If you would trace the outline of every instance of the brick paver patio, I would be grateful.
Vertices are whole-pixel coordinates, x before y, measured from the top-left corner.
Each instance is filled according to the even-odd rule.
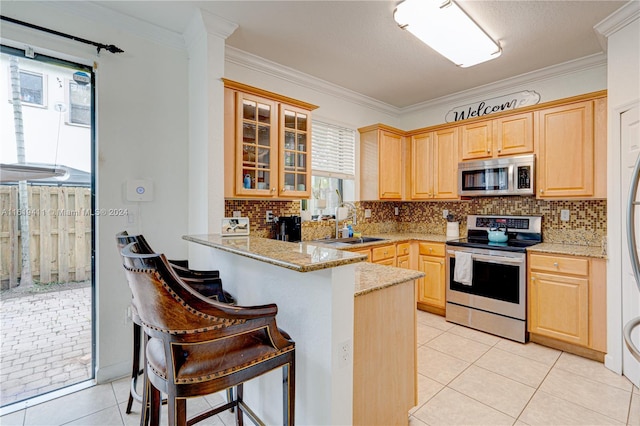
[[[1,331],[0,352],[0,405],[6,405],[49,392],[91,378],[91,290],[90,283],[76,283],[71,285],[60,286],[60,290],[52,291],[22,291],[18,288],[0,293],[0,327]]]

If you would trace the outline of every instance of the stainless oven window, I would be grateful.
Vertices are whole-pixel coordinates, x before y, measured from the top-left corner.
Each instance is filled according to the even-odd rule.
[[[449,257],[450,266],[449,287],[452,290],[474,295],[516,304],[520,304],[521,298],[519,282],[520,278],[520,266],[512,264],[503,264],[492,262],[486,262],[474,259],[473,262],[473,280],[470,286],[454,281],[455,261],[455,257]]]

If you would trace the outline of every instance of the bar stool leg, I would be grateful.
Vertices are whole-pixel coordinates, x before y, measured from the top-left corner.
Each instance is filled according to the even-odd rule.
[[[130,391],[127,404],[126,413],[129,414],[131,413],[132,404],[134,400],[141,401],[142,398],[137,394],[136,389],[138,377],[143,372],[140,368],[141,333],[141,325],[134,323],[133,326],[133,356],[132,365],[131,382]]]
[[[237,385],[236,390],[236,396],[237,400],[236,409],[236,425],[239,426],[243,426],[243,411],[241,407],[241,403],[243,399],[243,384],[241,383]]]

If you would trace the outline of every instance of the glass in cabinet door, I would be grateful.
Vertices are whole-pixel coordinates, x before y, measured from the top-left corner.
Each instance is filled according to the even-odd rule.
[[[309,178],[308,167],[310,151],[309,141],[310,135],[307,131],[308,113],[296,110],[285,108],[283,112],[283,123],[284,129],[282,133],[284,141],[282,150],[283,166],[281,174],[282,178],[282,195],[291,195],[304,196],[308,194],[309,190]]]
[[[273,105],[240,95],[242,108],[242,159],[238,193],[252,193],[258,191],[268,191],[273,187],[272,176],[272,127]]]

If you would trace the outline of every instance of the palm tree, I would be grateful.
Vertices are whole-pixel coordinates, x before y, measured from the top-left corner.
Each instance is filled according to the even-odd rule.
[[[19,181],[19,209],[22,214],[19,215],[20,220],[21,250],[21,264],[20,285],[25,287],[32,286],[33,282],[30,264],[30,241],[29,218],[27,214],[29,205],[27,186],[27,181]],[[10,69],[15,132],[17,151],[17,160],[18,164],[25,164],[26,160],[26,155],[24,137],[20,81],[18,62],[16,57],[12,56],[10,62]]]

